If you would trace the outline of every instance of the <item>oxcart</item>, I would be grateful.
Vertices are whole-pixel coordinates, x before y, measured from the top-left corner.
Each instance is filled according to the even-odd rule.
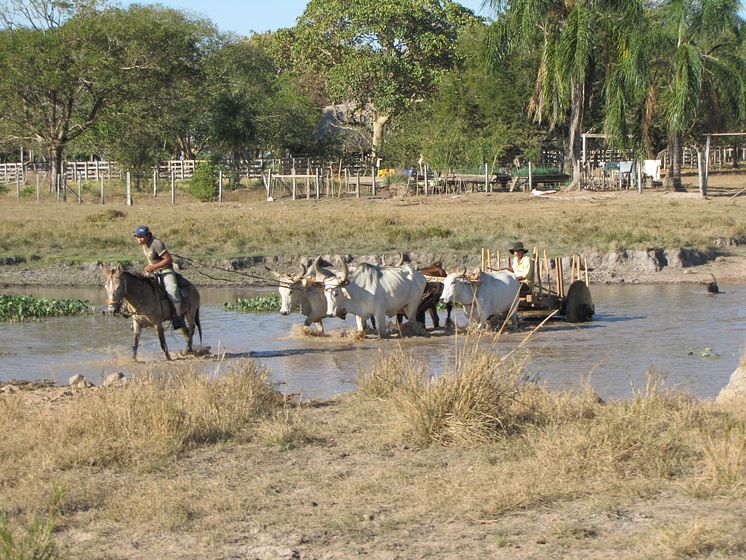
[[[541,256],[535,247],[531,256],[533,263],[533,285],[530,291],[520,296],[517,309],[518,317],[524,319],[543,319],[551,315],[572,323],[587,322],[593,319],[595,308],[591,296],[587,260],[579,255],[568,257],[548,257],[545,250]],[[510,257],[506,255],[505,266],[501,265],[499,251],[496,255],[496,267],[489,249],[482,249],[482,270],[490,271],[508,267]],[[565,275],[565,265],[569,265],[570,275]]]

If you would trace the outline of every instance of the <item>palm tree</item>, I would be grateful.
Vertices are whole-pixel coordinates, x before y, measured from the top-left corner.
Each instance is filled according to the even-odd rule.
[[[669,179],[674,188],[681,188],[681,141],[703,132],[711,132],[727,120],[726,111],[742,121],[746,110],[746,61],[739,51],[743,22],[738,16],[740,0],[663,0],[647,8],[644,19],[632,29],[627,39],[628,48],[623,49],[606,85],[606,113],[605,128],[618,140],[634,135],[645,148],[649,155],[653,155],[652,132],[656,126],[665,134],[672,155],[672,164]]]
[[[536,73],[535,86],[528,108],[529,114],[538,122],[547,120],[551,128],[566,126],[565,152],[566,166],[571,162],[574,176],[578,175],[579,134],[583,126],[584,116],[589,106],[593,82],[596,77],[605,75],[609,67],[606,62],[615,56],[615,45],[619,37],[614,31],[616,23],[631,18],[628,12],[639,11],[639,3],[620,0],[583,0],[572,2],[561,0],[488,0],[498,17],[493,27],[491,50],[496,65],[515,48],[526,53],[539,48],[541,55]]]

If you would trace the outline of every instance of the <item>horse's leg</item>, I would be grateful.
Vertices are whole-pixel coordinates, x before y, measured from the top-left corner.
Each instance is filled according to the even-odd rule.
[[[193,336],[195,329],[195,325],[194,320],[195,319],[191,318],[187,320],[187,327],[180,330],[185,338],[187,345],[186,353],[192,353],[193,340]]]
[[[133,318],[132,324],[133,334],[132,357],[133,360],[136,360],[137,353],[142,326]]]
[[[163,328],[162,323],[156,323],[155,326],[158,336],[161,347],[166,357],[166,359],[170,361],[171,359],[167,346],[166,342],[165,333]]]
[[[200,339],[200,346],[203,346],[203,342],[201,325],[199,317],[199,307],[197,307],[196,312],[195,310],[194,322],[198,330]]]

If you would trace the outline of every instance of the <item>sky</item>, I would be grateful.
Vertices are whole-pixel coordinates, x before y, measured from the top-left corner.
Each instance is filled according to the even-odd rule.
[[[161,0],[157,2],[146,0],[139,0],[135,2],[123,1],[122,4],[127,5],[131,3],[150,4],[156,3],[206,17],[213,21],[221,31],[230,31],[243,35],[248,35],[252,32],[258,32],[273,31],[279,28],[294,26],[296,18],[300,16],[304,10],[309,0],[215,0],[206,2],[202,0]],[[483,0],[459,0],[459,2],[479,15],[488,16],[490,11],[482,9]]]

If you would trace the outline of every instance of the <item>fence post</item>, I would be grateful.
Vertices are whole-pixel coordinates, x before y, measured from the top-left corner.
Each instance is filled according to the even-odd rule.
[[[376,196],[376,168],[374,164],[372,167],[372,196]]]
[[[307,167],[306,182],[306,199],[310,201],[310,167]]]
[[[132,206],[133,204],[131,192],[131,174],[128,170],[126,173],[126,205],[128,206]]]
[[[218,191],[218,202],[222,204],[223,186],[223,172],[222,170],[223,169],[219,170]]]
[[[532,180],[532,164],[530,160],[528,163],[528,188],[529,192],[531,191],[533,187]]]
[[[320,197],[320,186],[319,182],[318,169],[316,169],[315,172],[315,189],[316,199],[318,200]]]
[[[156,198],[157,196],[157,184],[158,174],[157,165],[153,173],[153,197]]]
[[[78,177],[78,200],[79,204],[82,203],[82,178],[79,174]]]
[[[171,195],[171,204],[174,205],[175,203],[175,175],[173,170],[171,170],[170,173]]]
[[[491,192],[491,186],[489,180],[488,169],[488,165],[486,162],[484,166],[485,180],[485,192]]]
[[[17,197],[17,201],[20,201],[20,176],[17,170],[16,175],[16,185]]]
[[[291,169],[291,173],[292,193],[292,200],[296,200],[296,172],[294,164]]]

